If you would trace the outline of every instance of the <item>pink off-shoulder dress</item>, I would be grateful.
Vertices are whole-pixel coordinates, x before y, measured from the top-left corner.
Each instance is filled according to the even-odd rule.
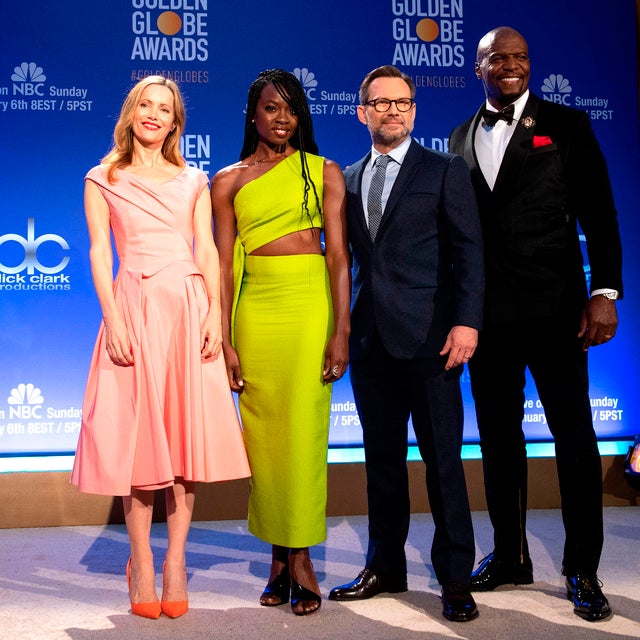
[[[103,324],[100,328],[90,367],[83,405],[83,418],[71,480],[83,492],[110,495],[129,495],[132,487],[152,490],[172,485],[176,477],[199,482],[213,482],[248,477],[250,473],[239,422],[229,386],[223,356],[203,361],[200,355],[200,327],[208,309],[208,297],[203,277],[193,258],[193,214],[197,198],[208,185],[207,175],[189,166],[171,180],[160,184],[118,169],[115,184],[107,181],[106,168],[98,165],[85,178],[96,183],[109,205],[111,225],[120,265],[114,283],[114,295],[126,322],[133,351],[134,365],[126,368],[112,364],[106,350]]]

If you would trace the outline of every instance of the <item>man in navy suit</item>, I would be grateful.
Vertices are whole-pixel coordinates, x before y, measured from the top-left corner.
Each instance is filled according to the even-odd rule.
[[[530,71],[527,41],[511,27],[498,27],[479,40],[475,70],[484,87],[486,101],[475,115],[451,133],[450,150],[466,157],[479,205],[485,245],[486,282],[485,319],[476,354],[469,367],[481,441],[487,505],[494,530],[494,548],[471,577],[471,591],[490,590],[502,584],[529,584],[534,580],[526,535],[527,484],[527,457],[522,426],[526,367],[532,373],[555,445],[563,521],[566,535],[562,571],[566,578],[567,593],[577,615],[592,621],[606,618],[612,612],[596,575],[603,543],[601,462],[592,422],[588,388],[587,349],[611,340],[617,328],[616,298],[622,295],[621,250],[617,219],[606,166],[586,113],[539,99],[528,90]],[[577,224],[585,235],[591,270],[591,292],[588,296]]]
[[[452,621],[470,621],[479,614],[468,587],[474,560],[474,538],[461,456],[463,413],[459,379],[463,365],[474,353],[482,315],[483,283],[483,254],[479,219],[467,166],[462,158],[429,150],[410,139],[416,113],[414,85],[410,77],[389,65],[371,71],[361,84],[358,119],[369,128],[373,144],[371,151],[346,171],[348,235],[353,257],[353,300],[350,341],[350,370],[355,400],[362,425],[366,463],[369,521],[369,542],[365,568],[352,583],[332,589],[330,600],[354,600],[368,598],[382,592],[399,592],[407,590],[407,567],[404,547],[410,520],[407,465],[408,421],[411,417],[420,453],[426,464],[427,489],[435,526],[431,555],[434,571],[442,589],[443,615]]]

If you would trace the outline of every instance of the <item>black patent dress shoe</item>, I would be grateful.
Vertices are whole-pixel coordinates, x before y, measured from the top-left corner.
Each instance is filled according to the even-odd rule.
[[[533,583],[533,573],[531,560],[527,557],[522,562],[506,561],[496,558],[495,553],[491,553],[480,561],[478,568],[472,574],[470,580],[470,591],[490,591],[501,585],[507,584],[524,585]]]
[[[601,589],[602,584],[595,574],[590,575],[585,573],[578,572],[577,574],[566,577],[567,598],[573,602],[575,614],[588,621],[599,621],[608,618],[612,613],[607,599],[604,595]]]
[[[343,601],[348,601],[368,599],[382,592],[398,593],[407,591],[407,581],[393,582],[382,581],[374,572],[365,567],[352,582],[333,588],[330,592],[328,597],[330,600]]]
[[[442,593],[443,616],[450,621],[461,622],[465,622],[470,621],[478,617],[479,613],[475,602],[468,588],[464,585],[460,583],[451,583],[443,586]]]

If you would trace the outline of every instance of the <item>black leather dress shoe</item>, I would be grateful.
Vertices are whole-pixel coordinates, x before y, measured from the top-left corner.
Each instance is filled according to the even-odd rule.
[[[533,575],[532,564],[530,558],[526,558],[521,562],[510,562],[501,560],[495,557],[494,553],[489,553],[480,563],[477,569],[472,573],[470,581],[470,591],[490,591],[501,585],[507,584],[522,585],[533,583]]]
[[[574,603],[574,613],[584,619],[590,621],[596,621],[603,620],[609,617],[612,613],[607,599],[604,595],[601,589],[602,584],[595,574],[591,575],[580,572],[574,575],[566,577],[567,598]]]
[[[443,586],[442,591],[443,616],[449,620],[457,622],[465,622],[470,621],[478,617],[479,613],[475,602],[469,590],[465,585],[458,583],[451,583]]]
[[[387,582],[380,579],[374,572],[365,567],[352,582],[333,588],[330,592],[328,597],[330,600],[343,601],[348,601],[368,599],[382,592],[389,592],[394,593],[407,591],[407,585],[406,581],[396,582]]]

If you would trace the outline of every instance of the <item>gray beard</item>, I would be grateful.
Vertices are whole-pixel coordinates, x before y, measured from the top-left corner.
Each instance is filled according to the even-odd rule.
[[[379,144],[385,146],[392,146],[396,143],[402,142],[411,134],[412,128],[406,127],[396,135],[385,135],[382,130],[382,128],[372,131],[372,137],[374,144]]]

